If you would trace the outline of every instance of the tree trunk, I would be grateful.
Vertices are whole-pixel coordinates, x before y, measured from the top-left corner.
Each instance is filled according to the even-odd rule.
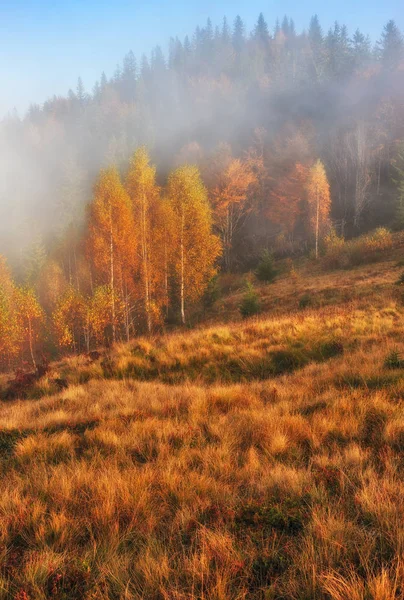
[[[28,320],[29,345],[31,358],[34,369],[38,368],[37,367],[34,355],[33,348],[33,341],[32,336],[33,338],[32,329],[32,325],[30,317]]]
[[[168,316],[169,303],[169,299],[168,278],[168,259],[167,244],[167,240],[165,237],[164,252],[164,259],[165,263],[164,268],[164,281],[165,289],[166,311],[166,316]]]
[[[144,274],[145,296],[145,310],[146,314],[147,322],[148,333],[151,334],[152,325],[151,320],[150,297],[149,265],[149,260],[147,242],[147,228],[146,209],[146,205],[147,201],[144,193],[143,192],[142,215],[142,248],[143,270]]]
[[[181,301],[181,319],[183,326],[185,323],[185,313],[184,290],[184,215],[182,211],[181,222],[181,243],[180,247],[181,251],[181,281],[180,283],[181,287],[180,291]]]
[[[111,297],[111,301],[112,323],[112,339],[115,344],[116,339],[115,318],[115,301],[114,278],[114,248],[113,243],[112,220],[112,211],[110,207],[110,275]]]
[[[316,200],[316,235],[315,250],[315,254],[317,260],[318,258],[318,249],[319,229],[319,195],[317,191]]]
[[[84,334],[87,351],[88,354],[90,350],[90,317],[89,310],[87,310],[86,319],[86,325],[84,328]]]

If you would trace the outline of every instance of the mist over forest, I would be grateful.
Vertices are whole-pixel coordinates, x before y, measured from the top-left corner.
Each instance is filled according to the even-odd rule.
[[[290,16],[279,22],[260,14],[252,31],[247,31],[241,17],[215,25],[209,20],[184,39],[170,38],[167,54],[156,46],[149,57],[128,52],[114,74],[102,74],[91,91],[80,77],[73,90],[30,107],[22,119],[14,112],[0,121],[0,600],[404,600],[404,37],[393,20],[381,25],[378,41],[337,22],[325,32],[317,15],[308,20],[306,31],[297,31]],[[67,72],[49,41],[61,35],[69,50],[83,48],[77,71],[108,36],[131,26],[124,14],[142,11],[145,39],[156,32],[152,17],[170,9],[178,27],[189,9],[195,15],[204,3],[161,2],[122,3],[14,0],[4,12],[13,52],[9,72],[33,50],[32,64],[42,65],[31,39],[45,48],[44,82],[56,61],[64,79]],[[18,81],[11,93],[30,84],[20,72]],[[72,29],[80,19],[82,37],[72,40]],[[354,8],[392,9],[363,2]]]
[[[171,37],[167,56],[157,46],[150,56],[135,57],[130,51],[111,77],[103,73],[92,90],[87,90],[82,81],[64,97],[52,97],[40,105],[31,105],[23,119],[11,114],[0,122],[0,252],[7,257],[18,278],[23,279],[33,254],[44,256],[52,252],[72,225],[79,231],[85,221],[85,208],[91,199],[92,188],[100,168],[113,164],[123,171],[136,148],[146,145],[157,168],[158,183],[164,185],[169,171],[186,162],[198,164],[209,191],[211,165],[220,149],[241,160],[253,154],[260,159],[259,185],[252,189],[248,200],[254,207],[238,232],[234,264],[242,264],[243,257],[254,255],[263,247],[273,246],[280,235],[295,251],[306,243],[301,219],[279,214],[280,180],[290,177],[295,164],[309,165],[319,158],[324,163],[331,190],[331,218],[337,233],[350,237],[378,225],[393,225],[398,211],[394,168],[404,137],[404,68],[402,35],[392,20],[385,25],[376,44],[362,31],[349,32],[343,24],[336,23],[329,31],[323,31],[317,16],[311,18],[306,31],[296,31],[292,19],[286,17],[272,29],[261,13],[252,32],[246,31],[240,16],[232,23],[212,24],[210,20],[183,40]]]

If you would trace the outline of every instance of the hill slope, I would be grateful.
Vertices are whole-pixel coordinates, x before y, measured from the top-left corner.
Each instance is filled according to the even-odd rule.
[[[295,279],[285,278],[259,289],[266,313],[256,319],[223,323],[223,314],[235,319],[240,295],[237,291],[219,301],[208,326],[118,346],[92,363],[85,357],[74,357],[52,365],[52,372],[30,391],[31,399],[3,402],[0,406],[0,448],[2,480],[0,503],[0,597],[22,600],[41,598],[210,599],[357,599],[390,600],[403,597],[404,439],[404,372],[400,352],[404,352],[404,321],[401,289],[394,284],[402,270],[394,256],[384,262],[329,274],[302,268]],[[57,393],[52,380],[57,377],[65,379],[70,387]]]

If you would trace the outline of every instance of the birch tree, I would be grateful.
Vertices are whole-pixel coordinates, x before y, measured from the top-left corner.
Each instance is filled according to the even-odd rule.
[[[319,240],[324,230],[325,226],[328,222],[331,204],[330,191],[329,185],[325,169],[323,163],[318,159],[310,170],[307,186],[307,198],[308,204],[310,225],[315,235],[315,255],[317,260],[318,254]]]
[[[186,305],[199,299],[203,294],[209,281],[215,272],[215,261],[220,253],[220,242],[217,236],[212,233],[213,219],[207,196],[207,192],[202,182],[198,168],[194,166],[184,166],[177,169],[169,176],[167,194],[172,209],[173,227],[173,264],[179,290],[181,321],[184,325],[186,321]]]

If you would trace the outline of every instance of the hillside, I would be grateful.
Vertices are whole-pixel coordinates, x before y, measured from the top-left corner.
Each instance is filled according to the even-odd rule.
[[[236,310],[241,292],[234,291],[222,297],[209,317],[209,323],[193,330],[140,339],[116,346],[92,362],[87,356],[72,357],[51,365],[51,371],[31,388],[24,399],[3,401],[0,406],[0,439],[2,490],[0,501],[0,598],[17,600],[86,598],[181,599],[227,600],[244,598],[393,600],[403,597],[404,505],[403,467],[404,327],[402,290],[395,284],[402,272],[398,249],[380,262],[343,271],[325,272],[304,262],[293,277],[280,275],[275,283],[259,287],[265,313],[241,322]],[[68,388],[57,392],[55,378],[63,379]],[[226,312],[232,320],[223,324]]]

